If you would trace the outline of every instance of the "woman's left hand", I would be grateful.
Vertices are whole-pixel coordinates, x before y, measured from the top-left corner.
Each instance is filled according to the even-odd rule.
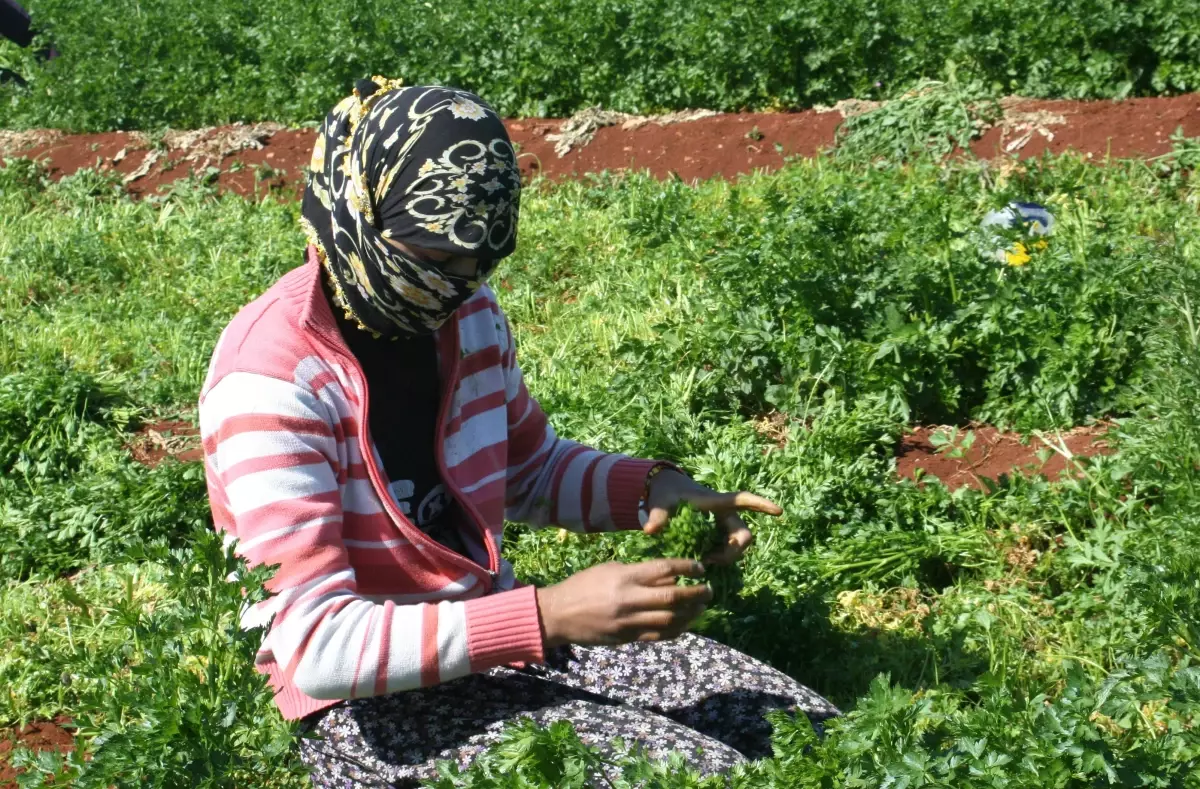
[[[765,498],[748,492],[722,493],[714,491],[675,471],[666,469],[651,478],[647,504],[648,518],[642,530],[648,534],[656,534],[663,531],[680,505],[687,504],[699,511],[713,513],[717,524],[726,534],[725,547],[705,559],[719,565],[729,564],[739,559],[755,538],[738,513],[742,511],[758,512],[774,516],[782,515],[782,508]]]

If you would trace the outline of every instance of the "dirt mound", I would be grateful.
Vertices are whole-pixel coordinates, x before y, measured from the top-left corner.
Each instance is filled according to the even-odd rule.
[[[605,113],[565,120],[527,119],[507,121],[525,175],[542,175],[555,180],[608,170],[648,170],[658,178],[676,175],[686,181],[779,168],[788,156],[810,156],[832,145],[843,116],[871,109],[860,102],[795,113],[723,114],[690,113],[685,117],[646,118]],[[134,194],[150,194],[192,172],[212,179],[223,190],[255,197],[272,192],[297,196],[315,139],[314,130],[286,130],[266,123],[171,133],[153,141],[141,132],[70,135],[39,131],[0,134],[0,156],[19,155],[46,159],[56,177],[94,166],[119,173]],[[1170,151],[1170,136],[1180,127],[1187,136],[1200,136],[1200,93],[1176,97],[1093,102],[1005,100],[1005,118],[973,144],[974,153],[987,158],[1008,154],[1029,157],[1072,149],[1096,158],[1154,156]]]
[[[986,132],[971,148],[982,158],[1002,155],[1012,144],[1020,144],[1019,155],[1023,158],[1041,156],[1046,150],[1056,154],[1071,150],[1097,157],[1132,158],[1157,156],[1171,151],[1170,136],[1181,127],[1186,136],[1200,136],[1200,93],[1170,98],[1142,98],[1116,102],[1035,101],[1011,100],[1005,102],[1006,120]]]
[[[1067,468],[1069,461],[1040,438],[1002,432],[993,427],[982,426],[969,431],[938,427],[918,427],[903,438],[897,449],[897,472],[900,478],[917,480],[923,477],[935,477],[951,489],[967,486],[982,490],[984,479],[997,480],[1012,473],[1039,474],[1049,479],[1057,479]],[[139,463],[152,467],[172,458],[180,462],[202,462],[204,457],[197,428],[187,421],[167,420],[147,425],[138,430],[128,445],[131,456]],[[1078,427],[1061,434],[1061,445],[1074,456],[1092,456],[1112,451],[1103,441],[1107,426]],[[778,447],[786,446],[789,438],[785,416],[773,413],[756,422],[756,429]],[[1047,436],[1057,444],[1059,436]]]
[[[688,122],[718,115],[715,111],[705,110],[683,111],[660,116],[640,116],[604,110],[599,107],[593,107],[577,114],[564,122],[557,133],[545,136],[547,140],[555,143],[555,152],[560,158],[566,155],[574,148],[583,148],[591,142],[597,130],[604,127],[620,124],[623,130],[629,131],[651,123],[663,126]]]
[[[128,446],[131,456],[138,462],[151,467],[158,465],[169,457],[182,462],[201,462],[204,456],[199,439],[199,430],[186,421],[161,421],[156,423],[142,427]]]
[[[62,726],[72,723],[68,718],[58,718],[54,722],[42,721],[35,721],[18,731],[10,730],[0,731],[0,789],[17,789],[17,777],[20,773],[11,766],[9,756],[14,749],[22,746],[38,752],[44,751],[69,752],[74,749],[74,739],[72,734]]]
[[[1068,467],[1068,459],[1053,449],[1042,438],[1002,432],[992,427],[979,427],[969,431],[935,427],[922,427],[914,430],[903,438],[897,450],[897,473],[902,478],[917,479],[921,476],[933,476],[952,489],[968,486],[978,489],[984,489],[983,479],[997,480],[1012,473],[1037,474],[1052,480],[1061,476]],[[1098,425],[1076,428],[1057,435],[1048,435],[1046,439],[1075,456],[1093,456],[1113,452],[1102,440],[1109,427]]]
[[[507,121],[524,174],[559,180],[603,171],[647,170],[657,178],[676,176],[686,181],[777,169],[791,156],[810,156],[833,145],[837,128],[845,117],[872,110],[874,103],[845,101],[837,106],[795,113],[709,114],[702,111],[656,119],[594,110],[571,120],[525,119]],[[192,172],[211,179],[222,190],[246,196],[259,196],[274,192],[286,197],[298,197],[315,138],[315,130],[287,130],[268,123],[169,133],[154,141],[140,132],[70,135],[48,132],[0,132],[0,157],[17,155],[46,160],[55,178],[92,166],[119,173],[133,194],[151,194]],[[1094,157],[1155,157],[1171,150],[1170,136],[1179,128],[1187,136],[1200,136],[1200,93],[1176,97],[1087,102],[1008,99],[1003,102],[1004,117],[971,146],[976,154],[986,158],[1009,155],[1026,158],[1072,150]],[[951,486],[981,486],[980,478],[994,479],[1015,469],[1053,477],[1062,472],[1067,462],[1056,453],[1043,463],[1037,456],[1044,443],[984,428],[975,431],[975,444],[957,458],[930,443],[935,429],[921,428],[905,439],[898,453],[898,472],[911,479],[919,469]],[[142,429],[129,448],[139,462],[155,465],[169,456],[187,462],[202,460],[194,428],[184,422],[165,422]],[[1066,438],[1069,451],[1085,455],[1107,451],[1096,440],[1102,429],[1073,430]]]

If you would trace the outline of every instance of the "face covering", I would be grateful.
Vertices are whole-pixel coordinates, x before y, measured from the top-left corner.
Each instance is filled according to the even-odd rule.
[[[337,304],[359,327],[375,335],[397,339],[431,333],[444,323],[480,286],[499,261],[514,251],[519,212],[520,175],[513,148],[499,116],[474,94],[440,87],[402,87],[396,82],[379,77],[359,82],[354,94],[337,105],[326,118],[315,145],[302,206],[302,224],[310,243],[316,246]],[[478,270],[473,277],[452,276],[432,262],[407,253],[388,243],[388,238],[421,250],[431,250],[478,259]]]

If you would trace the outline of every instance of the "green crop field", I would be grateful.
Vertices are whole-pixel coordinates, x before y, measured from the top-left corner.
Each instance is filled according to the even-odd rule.
[[[1005,175],[982,163],[917,157],[901,168],[850,155],[795,162],[779,174],[692,186],[629,176],[530,189],[519,251],[492,279],[517,330],[529,383],[562,433],[609,448],[678,459],[706,483],[760,489],[786,506],[784,518],[757,523],[758,543],[740,567],[714,573],[716,600],[699,629],[800,677],[849,711],[817,742],[806,723],[778,718],[775,758],[740,769],[733,782],[742,787],[1200,787],[1200,397],[1200,190],[1185,174],[1197,149],[1181,139],[1175,156],[1155,163],[1046,158]],[[53,184],[31,163],[11,160],[0,172],[0,575],[0,722],[72,716],[90,758],[15,757],[54,786],[303,786],[290,735],[250,663],[258,635],[236,630],[241,591],[223,579],[235,567],[210,531],[201,467],[170,460],[148,469],[125,450],[140,423],[189,416],[215,336],[234,311],[301,259],[294,203],[219,196],[195,181],[137,203],[109,178],[86,170]],[[908,424],[989,421],[1055,437],[1058,428],[1111,417],[1113,456],[1074,461],[1075,477],[1055,482],[1017,477],[984,492],[895,481],[893,448]],[[515,566],[525,580],[550,582],[602,559],[701,554],[705,547],[700,518],[684,516],[662,541],[636,535],[582,537],[512,528]],[[467,775],[445,774],[437,787],[574,786],[598,759],[565,729],[517,728]],[[1021,267],[981,255],[980,216],[1014,198],[1040,198],[1058,217],[1055,235]],[[623,762],[629,786],[701,786],[688,770],[631,755]],[[786,437],[756,429],[763,414],[785,414]]]
[[[757,543],[736,567],[709,571],[716,598],[696,629],[780,668],[835,701],[844,712],[819,739],[803,718],[775,717],[774,757],[740,766],[729,780],[739,789],[1118,789],[1200,789],[1200,180],[1200,140],[1175,136],[1171,153],[1147,162],[1048,156],[1018,164],[945,156],[970,138],[1003,93],[1084,98],[1166,94],[1200,89],[1200,1],[1186,0],[695,2],[411,3],[29,0],[63,57],[44,63],[0,40],[0,64],[29,82],[0,84],[0,128],[161,129],[241,120],[314,121],[361,75],[380,73],[475,88],[510,115],[562,115],[596,103],[615,110],[790,108],[847,98],[908,97],[846,122],[835,151],[765,174],[694,184],[611,173],[558,184],[536,179],[523,195],[520,249],[490,279],[514,326],[528,383],[561,434],[607,449],[675,460],[712,487],[759,490],[785,507],[783,518],[754,521]],[[80,747],[71,755],[12,751],[24,786],[278,789],[307,786],[292,727],[281,719],[252,660],[262,633],[238,630],[242,606],[261,598],[270,567],[247,571],[212,531],[202,466],[171,459],[145,466],[130,454],[147,424],[196,418],[195,402],[217,335],[234,313],[303,259],[295,202],[222,195],[201,178],[138,201],[124,194],[119,176],[86,169],[56,181],[37,163],[11,158],[0,172],[0,740],[27,722],[70,718]],[[1057,480],[1016,475],[978,490],[898,479],[894,453],[912,427],[947,424],[940,452],[961,455],[981,423],[1041,437],[1072,472]],[[705,555],[712,532],[697,513],[683,513],[661,539],[638,534],[580,536],[509,525],[510,556],[522,581],[549,584],[600,561]],[[448,766],[431,787],[489,789],[584,786],[602,760],[565,726],[517,725],[466,773]],[[679,759],[655,763],[627,748],[612,789],[709,787]],[[998,240],[979,229],[982,218],[1013,200],[1045,203],[1057,221],[1043,245],[1015,230]],[[1062,432],[1080,425],[1106,425],[1109,455],[1073,457]]]
[[[26,0],[63,56],[42,68],[28,55],[0,43],[0,62],[31,78],[29,90],[0,85],[0,124],[93,130],[197,126],[241,120],[304,122],[320,118],[358,77],[379,73],[417,83],[440,82],[474,90],[512,115],[564,115],[594,104],[631,113],[703,107],[720,110],[808,106],[845,99],[890,97],[919,78],[942,78],[949,69],[996,92],[1045,97],[1112,97],[1200,91],[1200,0],[814,0],[636,0],[508,0],[399,3],[395,0],[248,2],[241,0],[104,0]]]

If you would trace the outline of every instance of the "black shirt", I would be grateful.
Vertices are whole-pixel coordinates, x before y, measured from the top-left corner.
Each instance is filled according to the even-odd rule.
[[[442,479],[437,467],[435,449],[441,392],[435,340],[432,335],[397,340],[377,339],[339,315],[338,326],[351,351],[362,367],[367,382],[369,432],[383,463],[384,473],[390,482],[389,489],[400,510],[422,531],[446,547],[463,555],[467,554],[457,525],[462,518],[452,517],[452,510],[458,506]]]

